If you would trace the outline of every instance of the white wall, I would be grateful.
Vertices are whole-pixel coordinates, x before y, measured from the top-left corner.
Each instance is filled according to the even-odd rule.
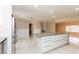
[[[11,9],[12,9],[10,5],[0,5],[0,37],[7,37],[7,42],[6,53],[12,53],[12,48],[11,50],[12,44],[10,43],[12,43],[11,30]]]
[[[41,33],[41,22],[39,21],[28,21],[20,18],[16,18],[16,27],[17,31],[16,29],[17,33],[17,38],[20,39],[25,39],[29,37],[29,23],[32,23],[33,28],[32,26],[33,31],[32,29],[33,33],[32,31],[33,34],[40,33]],[[55,22],[53,21],[47,21],[49,22],[45,21],[44,24],[45,24],[45,28],[47,32],[45,33],[51,33],[55,32]]]
[[[44,33],[54,33],[55,31],[55,21],[46,21],[42,22],[43,24],[43,28],[46,32]],[[41,24],[41,26],[42,26],[42,25]]]
[[[44,28],[46,31],[46,33],[54,33],[55,31],[55,21],[47,21],[49,22],[45,21],[43,22],[44,24]],[[41,33],[41,22],[40,21],[37,21],[33,22],[33,33]]]
[[[19,19],[20,18],[16,19],[16,31],[17,39],[25,39],[29,37],[29,26],[28,28],[29,25],[27,20]]]
[[[33,21],[33,31],[34,35],[36,33],[41,33],[41,25],[39,21]]]
[[[32,23],[32,27],[33,25],[32,29],[33,33],[32,31],[33,34],[37,33],[41,33],[41,29],[40,22],[38,21],[28,21],[20,18],[16,18],[16,29],[17,39],[25,39],[29,37],[29,23]]]

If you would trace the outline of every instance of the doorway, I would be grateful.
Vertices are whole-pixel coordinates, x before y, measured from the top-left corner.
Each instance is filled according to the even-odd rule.
[[[29,37],[32,36],[32,25],[33,27],[32,23],[29,23]]]

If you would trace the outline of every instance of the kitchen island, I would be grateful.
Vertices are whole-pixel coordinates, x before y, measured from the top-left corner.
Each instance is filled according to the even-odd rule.
[[[64,45],[69,43],[69,37],[68,33],[52,33],[54,34],[50,33],[46,33],[42,34],[34,34],[34,38],[35,36],[37,40],[37,46],[40,52],[42,53],[46,53],[46,52],[51,50],[54,49],[58,48]]]

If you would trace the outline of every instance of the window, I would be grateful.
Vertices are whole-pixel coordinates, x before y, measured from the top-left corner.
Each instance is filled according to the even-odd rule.
[[[79,32],[79,25],[70,25],[68,26],[65,27],[66,32]]]

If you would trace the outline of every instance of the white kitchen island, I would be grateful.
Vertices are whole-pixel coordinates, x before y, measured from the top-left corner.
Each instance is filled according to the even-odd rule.
[[[42,53],[46,53],[46,52],[51,50],[54,49],[58,48],[64,45],[69,43],[69,37],[68,33],[58,33],[50,34],[44,33],[46,34],[37,34],[33,35],[35,36],[37,40],[37,44],[38,50]]]

